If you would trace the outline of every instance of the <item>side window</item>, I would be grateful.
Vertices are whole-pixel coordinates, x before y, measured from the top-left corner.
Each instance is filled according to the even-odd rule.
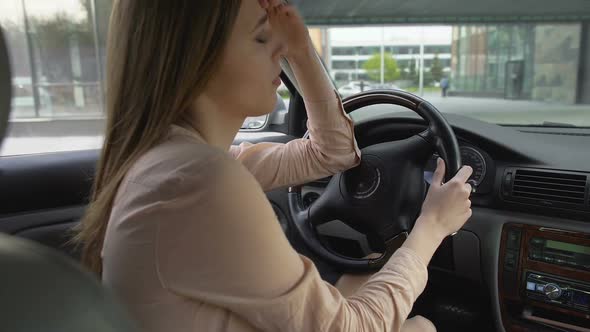
[[[36,0],[0,0],[0,23],[7,39],[11,64],[13,93],[11,117],[7,136],[0,148],[0,156],[7,156],[76,150],[97,149],[102,146],[105,122],[104,101],[105,64],[108,23],[113,0],[62,0],[58,1]],[[289,101],[289,92],[282,83],[277,92],[277,105],[271,114],[263,116],[248,118],[242,126],[242,130],[272,130],[274,125],[285,124]]]
[[[100,148],[103,138],[104,118],[104,93],[102,89],[104,78],[104,62],[106,33],[112,0],[62,0],[58,2],[42,0],[1,0],[0,5],[0,23],[6,36],[11,65],[13,92],[12,108],[8,134],[0,151],[1,156]]]

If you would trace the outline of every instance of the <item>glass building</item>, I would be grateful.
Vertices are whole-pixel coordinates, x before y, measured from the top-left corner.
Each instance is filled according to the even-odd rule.
[[[435,63],[443,73],[448,73],[451,69],[451,39],[452,29],[448,26],[405,26],[386,25],[382,26],[336,27],[324,27],[317,29],[324,38],[317,38],[316,49],[325,50],[323,57],[327,67],[337,84],[360,80],[371,81],[364,64],[373,57],[380,54],[383,46],[383,52],[395,60],[396,66],[402,75],[401,79],[412,74],[416,74],[420,69],[420,60],[423,59],[424,72],[428,74]]]
[[[522,99],[573,104],[578,103],[589,103],[580,91],[580,86],[587,83],[588,78],[582,77],[583,69],[590,66],[590,57],[582,55],[588,50],[588,38],[583,35],[583,23],[546,25],[540,24],[469,25],[453,26],[452,56],[451,95],[466,96],[496,97],[510,99]]]

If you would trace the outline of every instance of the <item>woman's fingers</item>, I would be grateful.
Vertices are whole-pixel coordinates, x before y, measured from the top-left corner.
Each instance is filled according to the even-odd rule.
[[[297,17],[297,13],[296,9],[292,5],[282,4],[272,7],[272,3],[267,9],[268,14],[271,19],[271,24],[279,24],[284,23],[291,24],[288,20]]]
[[[281,2],[283,1],[277,0],[265,0],[269,3],[269,7],[273,9],[283,3]]]
[[[283,5],[282,8],[283,13],[287,16],[291,16],[297,14],[297,13],[294,6],[290,5]]]
[[[294,7],[288,4],[287,4],[280,0],[264,0],[268,3],[267,7],[262,7],[270,11],[274,14],[283,13],[287,15],[293,14],[292,13]]]
[[[280,11],[281,6],[282,8],[282,4],[277,0],[266,0],[269,1],[269,6],[268,4],[267,10],[269,15],[277,15]]]
[[[470,183],[466,183],[464,184],[465,188],[465,191],[470,194],[471,194],[473,188],[471,184]]]
[[[437,167],[433,175],[432,184],[430,185],[439,186],[442,184],[445,174],[445,164],[442,158],[438,158],[437,161]]]
[[[267,9],[269,5],[269,0],[259,0],[259,2],[260,6],[264,9]]]
[[[458,172],[455,176],[456,179],[462,183],[466,183],[469,178],[472,174],[473,173],[473,169],[469,166],[463,166]]]

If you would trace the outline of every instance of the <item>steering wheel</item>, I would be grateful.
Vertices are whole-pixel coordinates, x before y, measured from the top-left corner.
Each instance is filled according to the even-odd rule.
[[[288,197],[289,208],[294,225],[294,230],[298,233],[310,250],[333,266],[352,272],[372,271],[382,267],[399,246],[400,237],[409,233],[420,211],[424,198],[424,166],[436,150],[446,163],[445,182],[451,179],[458,171],[462,165],[458,142],[451,127],[440,112],[431,104],[419,97],[412,94],[396,90],[372,90],[343,99],[344,110],[348,113],[360,108],[376,104],[390,104],[402,106],[415,112],[427,122],[427,130],[405,139],[371,145],[363,148],[359,166],[333,176],[322,194],[308,207],[304,207],[301,192],[301,186],[290,187]],[[359,259],[342,256],[323,245],[316,231],[317,226],[336,219],[357,230],[370,235],[380,243],[383,253],[379,258]]]

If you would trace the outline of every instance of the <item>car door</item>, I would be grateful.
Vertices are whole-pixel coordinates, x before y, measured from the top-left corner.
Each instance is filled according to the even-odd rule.
[[[3,1],[0,5],[0,21],[6,36],[11,62],[13,93],[12,108],[8,132],[0,153],[0,232],[30,239],[60,250],[77,259],[80,253],[69,243],[72,227],[78,223],[88,203],[95,169],[100,152],[105,124],[104,101],[104,59],[108,18],[111,1],[99,1],[92,7],[84,1],[81,6],[62,7],[31,1]],[[289,90],[283,84],[278,91],[276,108],[270,115],[246,119],[235,143],[268,141],[287,142],[295,137],[288,135],[288,120]],[[276,197],[272,203],[282,223],[287,223]],[[269,193],[271,199],[277,194]]]

